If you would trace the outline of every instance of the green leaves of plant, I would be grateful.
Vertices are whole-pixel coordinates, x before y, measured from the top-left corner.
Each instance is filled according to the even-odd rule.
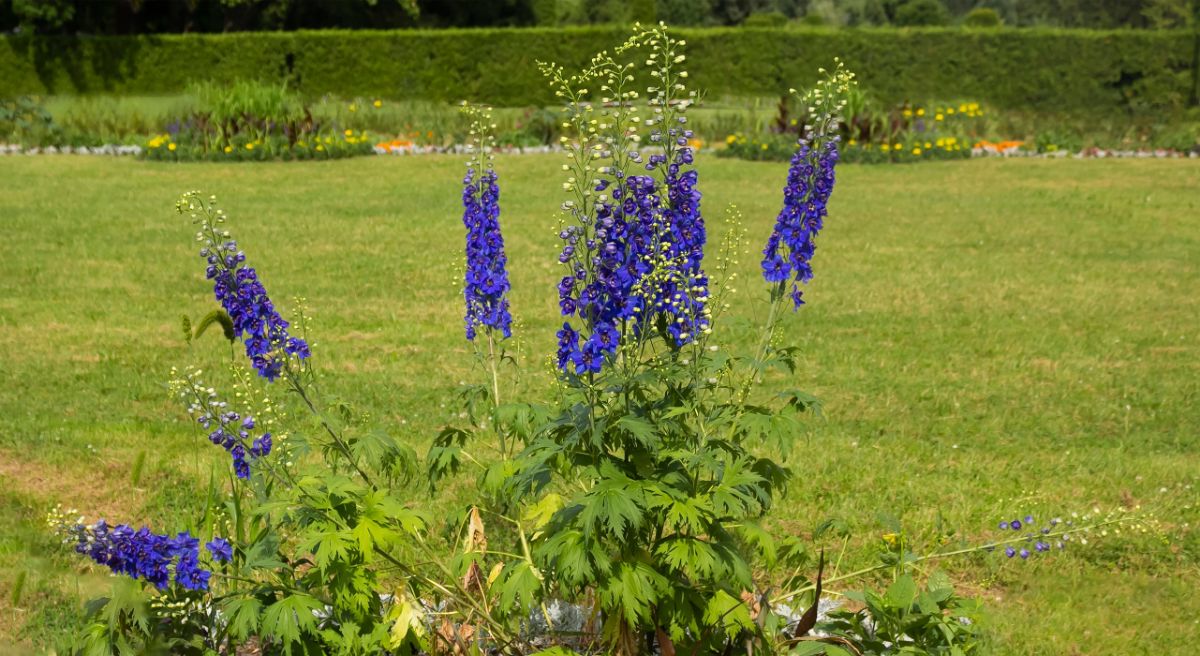
[[[300,641],[303,634],[315,630],[317,623],[315,612],[324,611],[325,607],[320,601],[313,597],[302,593],[293,593],[268,606],[262,614],[261,628],[262,634],[282,641],[286,653],[291,653],[292,645]]]

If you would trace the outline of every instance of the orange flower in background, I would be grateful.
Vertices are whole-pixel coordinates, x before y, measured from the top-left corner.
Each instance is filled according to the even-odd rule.
[[[384,149],[390,152],[411,148],[414,146],[414,142],[407,139],[394,139],[390,141],[379,142],[375,145],[379,148]]]

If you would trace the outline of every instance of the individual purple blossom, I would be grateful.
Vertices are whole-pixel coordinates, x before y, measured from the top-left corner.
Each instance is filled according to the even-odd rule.
[[[214,537],[212,540],[205,544],[205,548],[209,551],[213,559],[218,562],[223,563],[229,562],[233,556],[232,547],[228,541],[219,537]]]
[[[511,336],[511,317],[507,295],[510,285],[506,267],[506,256],[499,221],[499,189],[496,172],[488,167],[476,182],[475,169],[469,169],[463,181],[464,187],[462,198],[464,207],[463,222],[467,230],[466,241],[466,264],[464,294],[466,305],[465,323],[467,340],[474,340],[479,326],[483,326],[488,330],[499,330],[505,338]]]

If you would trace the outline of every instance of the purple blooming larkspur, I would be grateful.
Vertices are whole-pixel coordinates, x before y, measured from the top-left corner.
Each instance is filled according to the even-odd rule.
[[[199,371],[189,371],[186,376],[171,380],[171,387],[188,405],[188,412],[204,430],[208,431],[207,436],[210,442],[225,449],[230,455],[236,477],[243,479],[249,479],[251,462],[270,455],[274,446],[272,433],[262,430],[255,418],[248,414],[244,415],[231,409],[226,401],[220,399],[214,389],[206,387],[199,377]]]
[[[828,201],[833,189],[835,178],[834,171],[838,158],[836,139],[829,139],[815,148],[803,140],[792,159],[784,192],[784,205],[776,220],[775,226],[763,251],[762,269],[765,280],[772,283],[784,283],[791,278],[791,297],[796,310],[804,303],[799,285],[808,282],[813,276],[812,261],[815,251],[815,238],[822,228]]]
[[[688,167],[693,161],[689,130],[670,129],[667,136],[680,145],[669,164],[665,155],[651,155],[645,165],[647,171],[665,173],[663,185],[650,175],[626,175],[621,170],[611,171],[612,180],[599,179],[592,191],[605,194],[595,205],[595,222],[585,226],[567,226],[558,236],[565,242],[558,260],[571,268],[571,274],[563,277],[557,286],[562,315],[581,319],[584,327],[578,331],[567,321],[558,333],[558,368],[578,374],[599,372],[626,336],[639,336],[648,322],[661,316],[667,332],[676,345],[685,345],[710,328],[710,317],[705,303],[708,299],[708,280],[701,266],[706,232],[700,206],[697,171]]]
[[[836,59],[837,65],[833,71],[820,70],[823,77],[812,90],[800,97],[800,101],[808,110],[807,122],[790,165],[784,192],[784,205],[763,251],[762,269],[764,280],[776,286],[781,295],[790,279],[790,297],[796,310],[804,303],[800,286],[813,278],[812,260],[816,249],[815,239],[822,228],[835,181],[835,168],[839,158],[837,131],[846,102],[845,96],[855,84],[853,74],[845,70],[844,65]]]
[[[173,578],[174,583],[187,590],[208,590],[211,573],[200,565],[199,540],[185,531],[173,537],[153,533],[146,526],[136,530],[128,525],[109,526],[103,519],[89,526],[75,524],[66,530],[76,541],[75,550],[116,573],[148,581],[160,590],[167,590]],[[229,545],[217,537],[210,545],[217,541]]]
[[[180,213],[189,212],[201,226],[198,238],[204,245],[198,254],[207,261],[206,278],[213,281],[215,297],[232,321],[234,336],[243,341],[246,353],[259,375],[270,381],[275,379],[281,374],[288,356],[303,360],[312,355],[307,342],[302,338],[290,336],[288,332],[289,323],[281,317],[259,279],[256,270],[245,265],[246,255],[230,237],[228,231],[216,227],[225,221],[224,211],[215,209],[215,199],[205,203],[197,192],[188,192],[176,206]]]
[[[479,325],[489,330],[499,330],[505,338],[510,337],[512,320],[507,297],[510,285],[506,269],[507,262],[499,221],[499,188],[495,171],[489,167],[476,179],[476,170],[470,167],[463,181],[464,187],[462,198],[464,207],[463,222],[467,230],[466,241],[466,266],[464,292],[466,307],[465,322],[467,340],[474,340]]]

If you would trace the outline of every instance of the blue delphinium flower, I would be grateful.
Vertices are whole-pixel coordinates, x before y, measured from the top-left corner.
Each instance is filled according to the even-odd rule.
[[[206,432],[210,442],[225,449],[230,455],[236,476],[243,479],[249,478],[251,461],[268,456],[274,446],[271,432],[261,432],[255,418],[248,415],[244,416],[230,408],[228,403],[220,399],[215,390],[205,387],[196,370],[172,381],[172,385],[188,402],[188,411]]]
[[[568,226],[558,234],[564,244],[558,260],[572,269],[557,285],[561,314],[581,318],[583,326],[579,331],[566,322],[558,333],[558,367],[576,374],[599,372],[626,336],[639,336],[649,322],[662,315],[670,339],[680,347],[709,329],[708,280],[701,267],[706,236],[695,169],[684,169],[694,161],[690,146],[682,145],[669,162],[665,155],[650,155],[645,169],[663,174],[664,183],[649,175],[627,175],[621,170],[608,171],[612,179],[598,179],[592,191],[603,193],[595,205],[595,220],[583,219],[585,226]],[[668,136],[685,141],[692,133],[671,129]]]
[[[827,204],[834,187],[836,165],[839,159],[837,130],[846,101],[846,95],[855,84],[853,75],[838,60],[836,69],[828,72],[821,68],[822,77],[813,89],[801,96],[800,101],[807,109],[806,124],[796,152],[792,158],[784,191],[784,205],[763,251],[762,269],[765,280],[774,286],[773,297],[781,303],[786,284],[791,280],[789,296],[796,310],[804,303],[800,286],[813,278],[812,259],[815,253],[815,239],[822,228],[827,211]]]
[[[233,556],[232,547],[229,542],[219,537],[215,537],[205,545],[205,546],[212,556],[213,560],[222,563],[230,562]]]
[[[505,338],[510,337],[512,320],[507,297],[510,285],[506,268],[506,256],[499,221],[499,190],[496,171],[488,167],[476,182],[476,170],[469,169],[463,181],[464,187],[462,198],[464,207],[463,222],[467,230],[466,241],[466,266],[464,292],[466,307],[465,323],[467,339],[474,340],[478,326],[500,331]]]
[[[153,533],[146,526],[136,530],[127,525],[109,526],[103,519],[90,526],[77,524],[67,530],[76,538],[76,551],[117,573],[148,581],[160,590],[169,588],[173,576],[176,584],[187,590],[208,590],[211,572],[202,567],[199,560],[199,541],[185,531],[173,537]]]
[[[281,375],[288,355],[302,360],[310,356],[310,348],[304,339],[288,335],[289,323],[281,317],[259,279],[256,270],[246,265],[246,255],[225,229],[217,227],[226,220],[223,210],[215,209],[215,199],[206,202],[200,198],[199,192],[189,192],[177,203],[177,211],[190,213],[201,226],[197,237],[203,244],[199,254],[207,263],[206,278],[213,281],[215,297],[232,321],[234,336],[244,342],[245,351],[259,375],[272,381]]]
[[[764,279],[771,283],[784,283],[791,279],[791,298],[796,309],[804,303],[799,285],[807,282],[813,277],[812,260],[816,249],[815,239],[823,226],[823,220],[827,213],[827,203],[834,186],[835,177],[834,170],[839,157],[835,138],[829,138],[813,148],[808,141],[801,140],[799,149],[792,158],[784,191],[784,205],[777,218],[775,226],[763,251],[762,267]]]

